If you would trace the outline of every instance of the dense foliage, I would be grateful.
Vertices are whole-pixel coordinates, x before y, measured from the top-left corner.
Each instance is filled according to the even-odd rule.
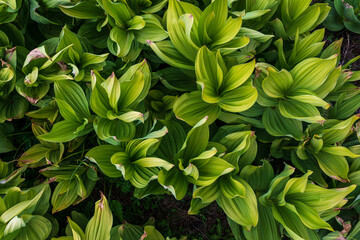
[[[114,213],[118,218],[122,211],[118,203],[109,204],[106,191],[95,205],[95,212],[90,220],[82,213],[72,211],[65,226],[57,214],[90,197],[98,181],[128,181],[134,188],[133,196],[143,200],[152,195],[172,195],[177,201],[192,196],[187,214],[197,214],[214,202],[225,212],[234,238],[238,240],[276,240],[284,238],[299,240],[360,238],[360,224],[358,216],[360,209],[360,115],[355,113],[360,107],[360,89],[353,83],[360,80],[360,71],[351,71],[351,65],[356,59],[340,66],[341,39],[325,46],[323,24],[335,32],[345,27],[359,34],[359,1],[335,1],[329,5],[308,0],[187,0],[85,0],[79,1],[57,0],[0,0],[0,240],[43,240],[47,239],[112,240],[165,239],[155,227],[154,218],[141,226],[128,223],[115,224]],[[170,239],[187,239],[183,235]]]

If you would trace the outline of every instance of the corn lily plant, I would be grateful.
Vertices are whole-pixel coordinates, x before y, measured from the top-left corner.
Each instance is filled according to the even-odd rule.
[[[262,1],[214,0],[181,1],[177,0],[155,0],[23,1],[0,0],[0,240],[93,240],[136,240],[167,239],[157,230],[153,218],[144,224],[145,212],[134,225],[123,221],[134,206],[124,205],[124,213],[119,202],[126,187],[129,198],[139,204],[150,195],[164,195],[187,204],[188,214],[206,214],[206,208],[211,204],[225,213],[232,233],[219,230],[220,239],[255,240],[288,238],[298,240],[359,238],[360,150],[360,125],[357,111],[360,106],[360,90],[354,82],[360,80],[360,72],[352,68],[358,56],[346,63],[341,59],[342,38],[324,47],[325,29],[318,28],[328,15],[331,5],[297,0],[266,0]],[[341,1],[344,16],[356,15],[358,10]],[[103,191],[100,201],[92,204],[93,192]],[[95,212],[83,212],[94,204]],[[341,5],[336,1],[336,11]],[[191,234],[187,238],[199,238]]]

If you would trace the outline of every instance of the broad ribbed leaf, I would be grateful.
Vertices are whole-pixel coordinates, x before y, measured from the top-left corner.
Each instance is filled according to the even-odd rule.
[[[21,202],[13,206],[5,211],[0,217],[0,222],[3,223],[7,223],[14,217],[20,214],[24,211],[28,209],[37,204],[44,192],[45,188],[43,188],[33,199]]]
[[[303,61],[296,65],[294,69],[290,71],[294,81],[294,85],[293,89],[306,89],[312,91],[314,91],[320,87],[326,80],[329,74],[335,67],[336,61],[337,63],[336,55],[326,59],[314,58],[310,58]]]
[[[348,181],[348,177],[349,167],[348,163],[345,157],[332,154],[324,151],[320,151],[320,152],[314,155],[315,157],[318,161],[320,167],[326,175],[336,180],[343,181]]]
[[[250,77],[254,70],[255,66],[255,61],[251,61],[251,62],[243,64],[236,65],[229,69],[229,70],[224,77],[222,86],[221,86],[220,90],[224,93],[235,89],[239,87]]]
[[[243,180],[239,179],[239,182],[244,186],[246,191],[245,198],[237,197],[230,199],[221,194],[217,201],[219,205],[224,211],[227,215],[229,217],[234,221],[248,230],[257,225],[259,216],[258,215],[257,202],[255,194],[251,187]]]
[[[62,12],[71,17],[77,18],[80,19],[87,19],[100,18],[104,18],[105,16],[103,10],[95,5],[93,2],[82,1],[74,5],[67,6],[61,5],[59,7]]]
[[[65,101],[75,112],[78,116],[80,118],[86,118],[90,117],[90,113],[87,99],[82,89],[77,83],[70,81],[56,81],[54,84],[54,89],[56,98]]]
[[[101,195],[101,199],[95,203],[95,210],[94,215],[87,224],[85,232],[86,240],[96,240],[100,239],[109,240],[110,238],[110,233],[113,223],[113,216],[110,207],[106,198],[102,193]]]
[[[293,137],[298,140],[302,139],[303,133],[303,127],[301,121],[294,119],[285,118],[285,117],[281,115],[278,109],[266,108],[266,110],[265,110],[262,118],[262,122],[267,132],[274,136],[288,136]]]
[[[169,190],[177,200],[181,200],[186,195],[189,183],[183,174],[178,168],[175,167],[171,169],[169,170],[171,171],[161,170],[158,175],[158,180],[160,184],[164,186],[164,188]]]
[[[122,148],[118,146],[108,145],[101,145],[93,148],[84,156],[87,158],[92,162],[96,163],[103,173],[108,176],[111,177],[117,178],[122,176],[120,171],[117,170],[115,166],[111,163],[111,156],[118,152],[123,150]]]
[[[279,109],[281,114],[285,117],[295,119],[302,121],[305,121],[310,123],[319,122],[325,120],[320,114],[320,113],[316,107],[310,104],[304,103],[299,102],[299,101],[288,99],[290,100],[283,100],[279,101]]]
[[[257,99],[258,95],[256,88],[255,88],[251,86],[243,86],[238,88],[231,91],[225,93],[218,104],[222,109],[231,112],[241,112],[247,110],[252,106],[254,105]]]
[[[197,92],[186,93],[181,96],[175,103],[173,109],[174,112],[177,117],[178,118],[186,122],[190,125],[194,126],[198,122],[206,116],[208,116],[207,124],[210,124],[216,120],[220,113],[221,109],[217,104],[210,104],[203,101],[201,95],[201,91],[195,91]]]
[[[284,98],[288,93],[294,82],[293,78],[289,72],[287,70],[283,69],[279,72],[278,72],[274,69],[270,67],[266,70],[268,71],[268,76],[263,80],[262,85],[264,92],[269,96],[275,98]]]

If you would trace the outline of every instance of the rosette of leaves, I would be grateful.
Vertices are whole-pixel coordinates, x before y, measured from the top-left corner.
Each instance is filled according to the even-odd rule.
[[[293,45],[291,43],[291,47],[284,50],[284,45],[283,40],[284,39],[280,38],[274,42],[274,44],[278,51],[278,64],[281,68],[290,69],[294,67],[299,63],[304,60],[312,57],[316,57],[322,52],[325,41],[323,41],[325,32],[325,29],[320,29],[314,31],[310,34],[304,36],[299,34],[299,31],[297,31],[295,37]]]
[[[90,106],[97,116],[94,125],[96,131],[100,139],[105,140],[113,138],[117,141],[130,141],[135,135],[135,125],[133,122],[137,120],[144,121],[143,113],[137,111],[137,107],[144,99],[147,95],[151,84],[151,75],[149,67],[145,59],[141,62],[132,66],[118,79],[114,73],[105,80],[98,72],[93,71],[91,80],[92,82],[92,93],[90,99]]]
[[[72,45],[63,56],[63,61],[72,67],[72,72],[76,81],[85,81],[90,82],[91,78],[91,70],[101,71],[106,64],[105,61],[108,57],[108,53],[104,54],[98,55],[92,53],[78,36],[78,35],[70,31],[67,26],[64,26],[60,34],[59,41],[57,47],[57,51],[61,51],[61,49],[65,48],[70,45]]]
[[[167,40],[155,43],[149,39],[148,43],[154,52],[165,62],[172,66],[179,68],[194,69],[194,63],[198,52],[201,47],[205,45],[212,51],[220,50],[224,55],[235,51],[249,44],[249,37],[237,37],[242,24],[242,16],[234,18],[228,16],[228,8],[226,0],[216,0],[212,3],[202,12],[199,8],[192,4],[175,0],[170,0],[166,17],[167,29],[169,33],[170,40]]]
[[[292,156],[293,164],[300,165],[302,170],[312,170],[318,172],[317,164],[323,172],[328,176],[336,180],[344,182],[348,182],[349,165],[347,159],[344,157],[356,158],[360,156],[352,152],[346,147],[341,145],[352,132],[352,128],[355,122],[360,118],[356,115],[344,121],[334,120],[328,120],[322,124],[317,123],[309,125],[305,132],[305,137],[297,149],[296,156]],[[316,181],[326,186],[326,183],[319,174],[316,174],[314,181]]]
[[[211,185],[217,178],[234,170],[235,168],[232,164],[218,157],[218,150],[209,143],[209,128],[206,122],[209,119],[206,117],[200,121],[186,134],[186,133],[179,123],[172,121],[163,122],[169,130],[168,134],[164,136],[157,151],[156,150],[155,155],[165,160],[174,167],[170,169],[171,170],[163,168],[158,175],[158,182],[172,193],[176,199],[180,200],[186,195],[188,188],[190,182],[197,185]],[[141,194],[143,197],[149,194],[154,194],[154,193],[149,185],[149,188],[144,190]]]
[[[347,62],[342,69],[338,79],[332,90],[326,98],[331,101],[335,102],[334,106],[330,109],[329,114],[329,118],[333,118],[341,120],[347,119],[351,116],[356,112],[360,105],[359,101],[360,97],[360,91],[354,83],[360,79],[360,71],[354,71],[354,72],[346,68],[349,64]]]
[[[51,238],[54,240],[68,239],[89,240],[95,240],[99,239],[110,240],[111,233],[111,229],[113,224],[113,215],[110,208],[109,204],[105,196],[101,192],[101,199],[95,203],[95,211],[93,217],[88,221],[86,217],[82,214],[72,214],[73,218],[68,217],[68,221],[69,233],[67,237]]]
[[[156,179],[161,167],[170,170],[174,165],[153,155],[159,145],[159,139],[151,138],[146,139],[135,139],[123,144],[124,147],[120,146],[104,145],[96,147],[89,151],[86,155],[87,158],[96,163],[103,172],[110,177],[122,177],[126,180],[128,180],[137,188],[143,188],[147,186],[151,180]]]
[[[13,91],[15,87],[16,79],[17,56],[17,52],[15,48],[8,49],[9,41],[8,37],[6,36],[4,32],[0,31],[0,46],[4,45],[4,47],[0,47],[0,124],[7,120],[10,121],[13,119],[22,118],[27,110],[28,108],[28,102]]]
[[[277,0],[265,0],[260,2],[254,1],[246,1],[232,0],[230,8],[233,15],[239,16],[244,13],[243,19],[244,23],[243,22],[244,27],[249,28],[253,30],[259,30],[263,28],[272,17],[275,13],[281,1]]]
[[[282,0],[279,6],[279,15],[276,19],[271,22],[275,35],[279,38],[287,39],[292,38],[296,36],[297,30],[301,34],[305,33],[314,29],[319,25],[325,20],[329,13],[331,8],[325,3],[317,3],[310,6],[311,0],[300,1],[296,0]]]
[[[50,236],[52,229],[52,223],[47,218],[43,216],[47,211],[49,207],[49,200],[51,193],[50,186],[42,184],[22,192],[19,188],[13,188],[2,198],[0,198],[0,239],[13,239],[36,240],[43,240]]]
[[[216,150],[219,149],[219,156],[221,159],[216,167],[208,164],[214,162],[211,158],[206,165],[199,168],[199,179],[194,182],[198,186],[194,191],[189,214],[197,214],[199,210],[209,205],[214,201],[223,209],[227,216],[245,228],[250,229],[258,224],[258,212],[257,208],[256,197],[251,187],[242,179],[238,175],[239,171],[245,166],[252,163],[256,156],[257,150],[257,146],[253,132],[248,129],[245,125],[235,125],[221,127],[214,137],[213,142],[209,142],[207,148],[213,145]],[[215,168],[220,170],[220,166],[228,168],[224,172],[216,177],[209,178],[205,172],[214,172]],[[210,180],[212,181],[204,181],[204,178]]]
[[[308,177],[312,174],[311,170],[301,177],[293,178],[289,176],[294,173],[295,168],[285,165],[285,169],[279,174],[275,176],[272,166],[266,160],[262,166],[247,165],[241,172],[240,177],[246,180],[254,191],[257,197],[257,205],[259,213],[259,218],[258,225],[249,231],[243,230],[233,220],[229,219],[230,226],[233,232],[238,238],[251,239],[280,239],[284,230],[293,239],[320,239],[316,229],[326,229],[333,230],[327,221],[339,214],[339,208],[346,204],[347,200],[343,198],[355,189],[355,184],[349,187],[336,189],[328,189],[320,187],[308,181]],[[280,224],[284,228],[279,228]]]
[[[302,121],[310,123],[325,121],[317,107],[321,107],[326,109],[331,105],[322,99],[333,90],[333,83],[337,81],[342,68],[335,68],[337,60],[336,55],[326,59],[314,58],[309,58],[300,62],[290,72],[284,69],[279,71],[268,65],[266,72],[261,71],[255,81],[255,85],[259,93],[258,103],[266,108],[262,117],[262,121],[266,130],[273,136],[291,136],[297,139],[301,139],[302,135]],[[264,70],[266,66],[262,66],[259,70]]]
[[[57,167],[55,166],[51,166],[40,170],[40,173],[46,177],[52,182],[58,182],[51,196],[52,210],[52,214],[63,210],[69,207],[69,206],[77,204],[87,198],[91,193],[98,179],[97,172],[93,166],[88,166],[84,164],[80,163],[79,165],[66,165]]]
[[[150,111],[155,118],[163,120],[168,120],[172,117],[173,113],[172,114],[172,109],[175,103],[178,98],[177,96],[169,95],[165,95],[165,94],[162,90],[155,89],[151,90],[150,90],[146,98],[144,103],[146,107],[146,109]]]
[[[0,24],[8,23],[13,22],[16,18],[19,10],[22,4],[22,1],[20,0],[11,0],[5,1],[5,0],[0,2]]]
[[[98,2],[102,8],[103,8],[108,16],[108,21],[111,27],[110,34],[107,43],[109,51],[113,54],[127,62],[130,61],[134,61],[139,55],[143,47],[147,40],[156,41],[161,41],[168,37],[167,33],[163,28],[158,18],[152,14],[136,15],[129,6],[132,5],[137,6],[136,2],[129,4],[125,1],[113,2],[110,0],[103,0]]]
[[[222,111],[234,112],[238,113],[248,109],[255,103],[258,95],[256,90],[252,85],[252,81],[250,77],[252,75],[255,65],[255,61],[243,64],[235,65],[228,69],[218,49],[217,53],[212,52],[205,46],[199,50],[196,58],[195,67],[197,82],[201,90],[183,94],[176,102],[173,110],[176,116],[182,120],[193,126],[205,116],[209,117],[207,123],[210,124],[216,120]]]
[[[31,51],[27,56],[23,65],[22,71],[25,76],[24,78],[18,78],[16,85],[16,89],[18,93],[27,99],[31,103],[35,104],[47,94],[50,88],[50,86],[54,81],[67,80],[73,79],[73,77],[69,74],[71,71],[63,60],[64,53],[70,49],[70,45],[57,52],[54,56],[50,57],[46,52],[45,46],[42,46]]]
[[[72,81],[68,80],[62,81],[54,81],[54,86],[55,98],[60,114],[65,119],[54,124],[50,132],[46,133],[42,131],[42,134],[37,136],[39,140],[47,142],[56,143],[68,142],[78,137],[84,136],[89,133],[93,130],[93,121],[94,117],[90,113],[88,101],[82,88],[76,83]]]
[[[328,16],[324,22],[324,25],[331,31],[341,31],[344,27],[350,31],[355,33],[360,34],[360,0],[335,0],[331,1],[329,0],[325,2],[327,2],[332,8]]]

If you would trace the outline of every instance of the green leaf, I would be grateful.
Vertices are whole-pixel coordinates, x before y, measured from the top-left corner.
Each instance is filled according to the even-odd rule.
[[[142,10],[142,12],[147,13],[155,13],[159,11],[164,8],[165,5],[167,4],[168,0],[160,0],[162,1],[157,1],[158,3],[153,5],[150,7],[144,10]]]
[[[177,200],[180,200],[184,198],[187,192],[188,186],[189,184],[187,180],[183,174],[178,168],[174,167],[173,168],[169,170],[171,171],[161,170],[158,175],[158,180],[160,184],[164,186],[164,188],[169,190]]]
[[[321,150],[320,152],[314,155],[315,157],[318,161],[320,167],[326,175],[336,180],[343,181],[348,181],[348,177],[349,167],[348,163],[345,157],[332,154]]]
[[[294,85],[293,89],[306,89],[312,91],[314,91],[320,87],[326,80],[330,72],[335,69],[336,59],[336,55],[326,59],[314,58],[310,58],[303,61],[298,64],[291,70],[291,74],[294,80]]]
[[[59,37],[59,42],[57,47],[57,51],[59,51],[70,45],[71,45],[71,47],[80,57],[83,53],[83,49],[80,41],[76,34],[70,31],[66,25],[65,25],[62,30]],[[68,52],[69,54],[70,57],[70,52]]]
[[[233,171],[236,168],[231,164],[227,162],[227,161],[217,157],[212,157],[205,163],[207,164],[200,165],[195,163],[194,165],[198,165],[197,166],[199,172],[199,176],[195,183],[200,186],[204,186],[209,185],[216,181],[220,176],[225,175]],[[229,193],[229,189],[225,189],[223,186],[223,191],[227,191],[228,195]],[[237,185],[238,189],[241,188],[238,183]],[[238,193],[241,194],[241,192]]]
[[[318,107],[322,107],[325,109],[329,108],[330,104],[323,100],[317,96],[312,92],[308,90],[302,89],[296,89],[298,90],[291,91],[291,93],[286,97],[303,103],[307,103]]]
[[[205,117],[195,124],[195,126],[189,131],[183,144],[182,147],[179,152],[182,159],[187,160],[198,157],[198,156],[204,152],[208,144],[209,134],[209,128],[207,124],[208,119],[209,118]]]
[[[202,204],[211,203],[214,201],[219,197],[221,193],[220,190],[220,186],[218,182],[216,182],[210,185],[197,188],[193,191],[193,198],[196,199],[196,198],[201,199]]]
[[[265,93],[269,96],[273,98],[284,98],[288,93],[292,86],[294,82],[293,78],[289,72],[287,70],[283,69],[279,72],[278,72],[274,69],[270,67],[266,70],[268,71],[268,76],[264,79],[262,83],[262,87]]]
[[[80,118],[88,118],[92,115],[90,113],[87,99],[82,89],[77,83],[70,81],[56,81],[54,84],[54,89],[56,98],[65,101],[75,112]]]
[[[121,174],[111,162],[110,160],[112,155],[113,155],[118,152],[123,150],[122,148],[118,146],[108,145],[100,145],[102,146],[97,146],[91,149],[90,151],[86,153],[85,157],[89,159],[91,162],[96,163],[104,174],[110,177],[117,178],[122,176]]]
[[[287,136],[292,137],[298,140],[300,140],[303,136],[303,127],[301,121],[294,119],[285,118],[285,117],[281,115],[278,109],[266,108],[262,117],[262,122],[267,132],[274,136]]]
[[[94,2],[91,2],[83,1],[73,5],[68,6],[60,5],[59,6],[60,10],[70,17],[72,17],[80,19],[85,19],[104,18],[105,16],[103,10],[95,5]]]
[[[72,221],[70,217],[68,217],[68,219],[69,225],[72,231],[73,239],[76,240],[85,240],[86,238],[86,237],[83,231],[76,223]]]
[[[300,201],[295,201],[297,202],[292,202],[296,209],[297,213],[304,225],[311,229],[326,229],[330,231],[334,231],[332,227],[326,222],[322,219],[320,217],[317,211],[308,206]]]
[[[0,153],[5,153],[16,150],[15,146],[14,146],[10,140],[4,137],[1,137],[0,135],[0,141],[2,144],[0,146]]]
[[[134,38],[134,33],[130,31],[127,31],[122,28],[115,26],[110,32],[110,33],[108,41],[108,47],[111,52],[115,55],[121,58],[127,56],[130,52]]]
[[[45,188],[43,188],[35,197],[30,200],[24,201],[21,202],[13,206],[5,211],[0,217],[0,222],[3,223],[8,223],[11,219],[20,214],[26,210],[37,204],[44,192]]]
[[[186,69],[193,70],[195,69],[193,61],[191,61],[183,56],[175,47],[171,41],[167,41],[167,40],[155,43],[149,40],[147,42],[151,48],[160,59],[172,66],[178,68],[182,68]]]
[[[109,138],[113,138],[117,141],[128,141],[132,140],[135,135],[135,125],[131,122],[125,122],[121,120],[118,119],[110,120],[103,118],[97,118],[94,122],[94,127],[96,131],[96,132],[100,139],[105,140]]]
[[[241,179],[238,179],[240,183],[244,186],[246,191],[245,198],[237,197],[230,199],[225,196],[221,194],[217,201],[219,205],[224,211],[227,215],[229,217],[234,221],[248,230],[257,225],[259,216],[258,213],[257,202],[255,194],[250,185]]]
[[[27,214],[22,216],[22,217],[26,222],[26,226],[19,231],[17,239],[26,240],[42,240],[47,238],[50,234],[52,227],[52,225],[50,221],[46,218],[42,216],[36,215],[27,215]]]
[[[106,12],[108,14],[112,17],[113,17],[116,23],[119,27],[125,27],[127,26],[127,22],[132,18],[129,10],[126,4],[122,2],[113,2],[110,0],[102,0],[102,6]]]
[[[272,212],[275,219],[282,224],[287,232],[294,240],[311,239],[318,239],[316,233],[309,229],[305,226],[297,215],[291,210],[285,206],[276,206],[275,204],[272,208]]]
[[[37,144],[33,146],[22,155],[18,160],[20,165],[31,164],[36,163],[40,161],[45,158],[45,155],[48,150],[49,152],[49,148],[40,144]]]
[[[59,99],[57,99],[55,98],[58,108],[62,117],[66,120],[74,122],[80,122],[81,120],[76,114],[74,110],[66,101]]]
[[[235,179],[231,176],[227,175],[224,177],[220,178],[219,182],[220,188],[220,192],[226,197],[230,199],[237,197],[245,198],[246,194],[246,190],[243,184],[235,178]]]
[[[145,157],[147,158],[142,158],[133,162],[133,164],[138,165],[142,167],[148,168],[151,167],[160,167],[166,169],[168,172],[173,166],[174,168],[174,165],[162,159],[154,157]]]
[[[306,11],[300,16],[290,23],[290,25],[287,31],[287,34],[291,36],[295,36],[298,28],[300,34],[307,32],[315,25],[318,20],[320,16],[321,10],[319,6],[317,6],[313,5],[313,6],[308,7]],[[294,7],[296,6],[291,6]]]
[[[355,115],[346,120],[342,121],[328,129],[323,130],[324,134],[322,138],[325,144],[333,144],[337,142],[343,141],[347,136],[353,125],[360,117],[359,115]]]
[[[144,231],[144,236],[146,233],[146,238],[144,239],[149,240],[165,240],[165,239],[161,234],[160,232],[155,229],[155,226],[151,226],[147,225],[149,226],[145,226]]]
[[[107,93],[109,101],[111,107],[116,111],[118,110],[118,102],[120,98],[121,94],[121,88],[120,83],[116,77],[115,76],[114,71],[106,80],[101,83],[101,85],[105,90]]]
[[[291,199],[301,199],[301,202],[314,209],[319,212],[324,212],[328,210],[336,208],[345,204],[344,199],[347,195],[353,191],[356,187],[354,184],[349,187],[332,189],[323,188],[318,186],[314,184],[308,183],[306,189],[304,193],[299,193],[291,195]]]
[[[354,153],[347,148],[342,146],[334,146],[332,147],[323,147],[321,150],[330,154],[341,156],[346,156],[351,158],[355,158],[360,157],[360,155]]]
[[[128,30],[140,30],[144,28],[145,24],[145,22],[142,16],[134,16],[132,19],[127,22],[128,28]]]
[[[168,33],[164,30],[161,24],[157,18],[153,15],[149,14],[141,15],[145,22],[145,26],[141,30],[137,31],[134,32],[137,42],[138,41],[141,43],[145,44],[147,40],[153,41],[154,42],[161,41],[167,38],[168,37]]]
[[[132,105],[138,98],[143,91],[143,89],[147,86],[144,84],[146,84],[144,75],[141,70],[137,70],[135,74],[132,80],[132,81],[125,82],[121,83],[121,91],[122,93],[120,97],[119,103],[118,103],[121,109],[127,108],[128,107]]]
[[[219,30],[220,31],[215,31],[215,33],[213,37],[212,38],[212,45],[220,45],[228,42],[234,38],[238,33],[240,30],[242,23],[242,17],[238,17],[234,19],[230,17]],[[214,18],[211,25],[216,21]]]
[[[195,64],[195,71],[198,82],[202,83],[203,92],[202,96],[205,102],[214,103],[218,102],[217,94],[222,84],[223,78],[223,71],[218,63],[217,58],[217,54],[212,52],[204,45],[198,52],[196,57]],[[216,98],[213,101],[212,98]]]
[[[225,93],[218,104],[222,109],[231,112],[240,112],[244,111],[248,109],[255,104],[255,103],[257,99],[258,95],[256,88],[255,88],[251,86],[243,86],[233,90],[226,93]]]
[[[89,66],[90,65],[100,64],[104,62],[107,58],[109,54],[107,53],[99,55],[94,54],[85,52],[87,53],[83,53],[80,57],[81,67],[84,68]]]
[[[258,204],[259,218],[258,224],[255,228],[254,226],[250,231],[247,231],[243,229],[244,236],[248,239],[252,239],[252,238],[260,240],[263,239],[276,240],[281,238],[279,232],[278,227],[279,229],[279,225],[278,223],[273,216],[271,208],[267,206],[263,206],[262,204]]]
[[[336,68],[332,71],[330,73],[326,80],[320,87],[313,91],[318,96],[323,99],[334,89],[339,78],[341,73],[341,67],[337,67],[339,68]]]
[[[229,70],[224,77],[223,83],[220,91],[224,93],[235,89],[241,86],[245,81],[249,79],[249,78],[253,72],[255,67],[255,61],[251,61],[251,62],[243,64],[236,65],[229,69]]]
[[[110,233],[113,223],[113,216],[110,207],[106,198],[102,193],[101,195],[101,199],[95,203],[95,210],[94,215],[89,221],[86,227],[85,233],[86,239],[87,240],[110,239]]]
[[[82,133],[78,131],[78,128],[85,126],[81,123],[78,123],[67,120],[65,120],[55,124],[52,129],[49,133],[38,136],[39,139],[44,141],[51,142],[68,142],[81,135],[89,132],[89,129]]]
[[[311,123],[324,121],[325,120],[320,114],[320,113],[316,107],[310,104],[306,103],[302,103],[295,100],[289,100],[283,100],[279,101],[279,109],[281,114],[285,117],[295,119],[302,121],[305,121]]]
[[[177,117],[182,120],[193,126],[202,119],[206,116],[208,116],[207,124],[210,124],[216,120],[220,113],[221,109],[218,105],[214,104],[210,104],[203,101],[201,95],[201,91],[195,91],[197,92],[186,93],[181,96],[175,103],[173,109],[174,112]]]

